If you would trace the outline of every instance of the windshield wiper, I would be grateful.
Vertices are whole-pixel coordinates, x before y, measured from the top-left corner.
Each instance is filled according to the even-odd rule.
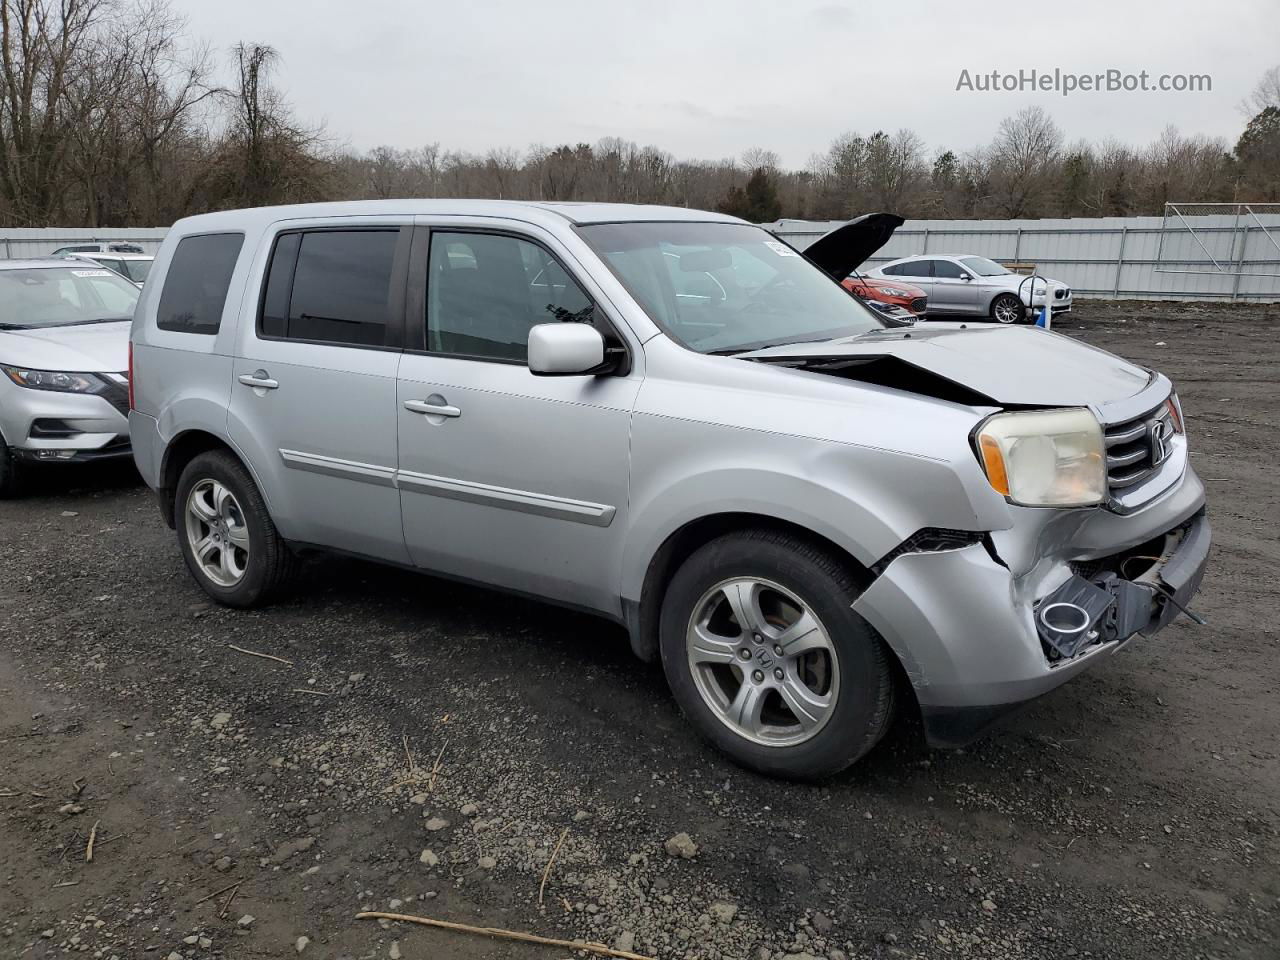
[[[26,325],[4,322],[0,322],[0,330],[6,330],[10,331],[32,329]]]
[[[46,324],[45,327],[59,327],[120,322],[128,322],[132,320],[132,317],[104,317],[97,318],[69,321],[53,324]]]

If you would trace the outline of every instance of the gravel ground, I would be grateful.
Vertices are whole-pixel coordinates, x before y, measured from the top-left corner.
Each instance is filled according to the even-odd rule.
[[[1000,731],[964,751],[930,752],[908,722],[851,772],[821,787],[775,783],[735,769],[691,736],[657,670],[632,660],[620,629],[585,616],[360,562],[332,559],[313,565],[290,598],[267,610],[241,613],[209,605],[189,577],[149,494],[128,469],[48,473],[28,497],[0,509],[0,957],[228,958],[565,957],[570,951],[356,918],[358,910],[390,911],[605,943],[662,958],[905,957],[1276,957],[1280,923],[1277,615],[1277,407],[1279,307],[1083,303],[1058,329],[1167,371],[1181,388],[1200,474],[1209,480],[1216,553],[1197,606],[1210,626],[1181,621],[1040,701]]]

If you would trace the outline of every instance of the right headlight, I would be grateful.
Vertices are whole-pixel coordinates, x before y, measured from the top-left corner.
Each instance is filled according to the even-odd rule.
[[[991,486],[1018,505],[1066,507],[1094,505],[1102,502],[1107,492],[1104,437],[1101,426],[1093,414],[1084,407],[1057,410],[1014,412],[993,415],[982,424],[975,437],[977,450]]]
[[[45,391],[75,393],[96,393],[104,386],[104,382],[94,374],[58,371],[48,371],[0,364],[0,371],[18,386]]]

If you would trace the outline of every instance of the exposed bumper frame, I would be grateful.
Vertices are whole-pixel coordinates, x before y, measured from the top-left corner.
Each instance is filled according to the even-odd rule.
[[[855,602],[852,608],[871,624],[897,654],[915,691],[931,746],[959,746],[974,739],[995,722],[1108,657],[1138,633],[1150,636],[1173,620],[1198,590],[1207,562],[1212,534],[1201,501],[1177,547],[1159,564],[1158,589],[1151,591],[1151,607],[1144,621],[1123,635],[1105,635],[1073,657],[1050,661],[1042,646],[1034,617],[1037,602],[1051,592],[1044,577],[1018,578],[984,544],[944,552],[907,554],[895,559]],[[1166,530],[1188,525],[1188,517],[1178,517]]]

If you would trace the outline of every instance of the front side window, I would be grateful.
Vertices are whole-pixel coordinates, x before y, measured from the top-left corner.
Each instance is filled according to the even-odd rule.
[[[380,346],[388,344],[387,333],[395,324],[396,298],[394,294],[395,257],[401,231],[395,228],[376,230],[323,230],[282,234],[275,243],[264,292],[259,329],[268,338],[290,339],[343,345]]]
[[[427,350],[488,360],[526,361],[528,333],[534,325],[550,322],[596,322],[594,304],[556,259],[539,245],[516,237],[492,234],[432,231],[428,264],[427,299]]]
[[[734,223],[643,222],[581,226],[577,229],[658,326],[687,348],[704,353],[732,353],[785,343],[807,342],[859,334],[885,326],[872,313],[816,266],[760,228]]]
[[[157,313],[157,327],[161,330],[214,336],[218,331],[231,277],[243,243],[243,234],[229,233],[191,236],[179,240],[165,276]]]
[[[978,276],[998,276],[1007,275],[1011,273],[1008,269],[996,262],[984,257],[964,257],[959,261]]]
[[[0,329],[33,329],[131,319],[139,294],[138,288],[120,276],[94,264],[85,263],[79,266],[6,270],[0,270]]]

